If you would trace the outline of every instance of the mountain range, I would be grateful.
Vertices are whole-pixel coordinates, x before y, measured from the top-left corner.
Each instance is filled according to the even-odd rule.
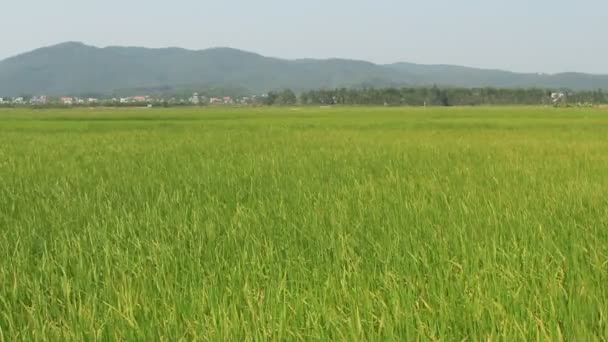
[[[608,89],[608,75],[595,75],[580,73],[543,74],[521,73],[446,65],[423,65],[410,63],[376,64],[370,62],[344,59],[304,59],[290,60],[267,57],[258,54],[230,48],[215,48],[195,51],[178,48],[167,48],[155,49],[135,47],[111,47],[99,48],[75,42],[69,42],[35,50],[0,61],[0,96],[37,95],[58,95],[103,94],[137,92],[170,92],[180,90],[186,91],[213,88],[225,88],[238,89],[243,92],[258,93],[285,88],[300,91],[311,89],[345,87],[432,86],[457,87],[542,88],[582,90]]]

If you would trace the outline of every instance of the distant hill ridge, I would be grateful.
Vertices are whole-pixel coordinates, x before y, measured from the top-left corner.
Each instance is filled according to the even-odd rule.
[[[323,88],[350,87],[428,86],[433,85],[452,87],[551,88],[566,88],[574,90],[608,89],[608,75],[595,75],[579,73],[543,74],[530,74],[445,65],[423,65],[408,63],[381,65],[363,61],[340,59],[305,59],[289,60],[267,57],[254,53],[228,48],[215,48],[196,51],[179,48],[104,47],[99,48],[75,42],[69,42],[39,49],[0,61],[0,96],[34,95],[39,94],[52,95],[97,93],[101,94],[138,89],[197,89],[213,87],[232,87],[255,93],[284,88],[290,88],[295,91]]]

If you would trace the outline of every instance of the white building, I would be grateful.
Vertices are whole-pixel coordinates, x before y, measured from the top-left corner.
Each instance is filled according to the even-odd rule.
[[[1,96],[0,98],[0,104],[3,104],[4,102],[4,100]]]
[[[71,97],[61,97],[61,99],[60,100],[62,104],[67,105],[72,105],[73,103],[73,98]]]
[[[200,103],[199,93],[198,95],[198,93],[194,93],[192,97],[191,96],[190,101],[191,103],[196,105]]]
[[[561,102],[565,101],[566,97],[567,96],[563,93],[560,92],[556,93],[552,93],[551,95],[551,99],[553,103],[554,104],[558,104]]]
[[[32,97],[29,102],[31,103],[29,104],[46,104],[47,100],[47,97],[45,96],[38,96],[36,97]]]

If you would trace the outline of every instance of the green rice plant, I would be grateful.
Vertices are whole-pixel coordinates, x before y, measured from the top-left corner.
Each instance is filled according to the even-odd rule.
[[[333,108],[145,109],[0,110],[0,341],[73,340],[540,340],[604,341],[608,338],[608,123],[606,109],[562,109],[527,107],[443,108]]]

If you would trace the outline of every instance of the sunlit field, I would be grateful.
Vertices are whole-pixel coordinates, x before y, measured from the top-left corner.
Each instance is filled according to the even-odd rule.
[[[0,340],[142,340],[237,340],[449,340],[538,340],[605,341],[608,336],[608,109],[500,108],[315,108],[0,110]]]

